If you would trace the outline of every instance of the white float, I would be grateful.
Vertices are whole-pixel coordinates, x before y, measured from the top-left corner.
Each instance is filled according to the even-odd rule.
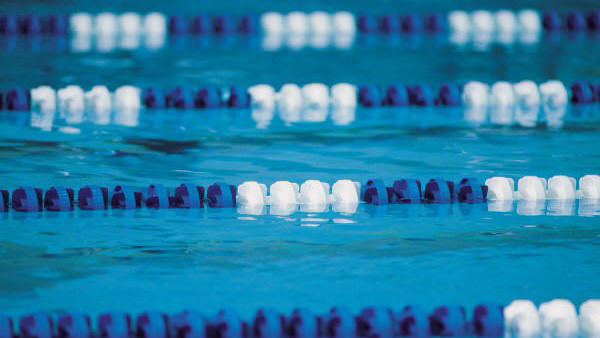
[[[487,200],[513,200],[514,185],[514,181],[512,178],[500,177],[493,177],[486,180],[484,184],[488,187]]]
[[[548,193],[547,195],[548,199],[565,200],[572,200],[576,198],[576,182],[575,178],[561,175],[551,177],[548,181]]]
[[[341,12],[337,12],[332,15],[332,23],[334,32],[336,35],[351,36],[355,35],[356,29],[356,24],[354,15],[352,13],[343,11]]]
[[[492,85],[490,93],[490,119],[493,124],[507,125],[512,123],[514,118],[515,101],[515,97],[512,85],[510,83],[503,81],[499,81]]]
[[[532,81],[521,81],[521,82],[514,84],[513,87],[515,94],[516,103],[515,118],[520,125],[526,127],[533,127],[537,124],[540,107],[540,101],[541,103],[540,94],[537,85]]]
[[[118,88],[114,91],[115,124],[127,126],[137,126],[139,121],[139,112],[141,108],[141,91],[138,87],[126,85]]]
[[[465,84],[463,91],[462,98],[463,103],[467,106],[476,107],[484,107],[488,105],[489,101],[489,87],[488,85],[478,81],[470,81]]]
[[[350,180],[338,180],[333,184],[332,189],[332,197],[335,203],[340,204],[358,204],[360,201],[360,188],[361,186],[359,182],[354,182]]]
[[[499,10],[494,14],[494,18],[496,30],[499,35],[510,36],[514,35],[518,31],[519,27],[518,21],[516,16],[513,11],[505,10]]]
[[[320,11],[316,11],[309,14],[308,18],[310,30],[313,35],[320,36],[328,36],[332,31],[332,18],[328,13]]]
[[[299,122],[301,118],[300,112],[302,108],[302,92],[300,88],[295,84],[284,84],[280,89],[277,98],[277,105],[283,121],[290,122]]]
[[[316,180],[307,180],[301,185],[300,190],[300,196],[302,204],[307,205],[321,205],[329,203],[329,184],[327,183]]]
[[[529,44],[530,43],[537,43],[539,39],[541,31],[542,25],[540,16],[537,11],[526,9],[528,10],[521,10],[517,15],[520,30],[519,35],[521,42]]]
[[[285,17],[285,22],[284,20],[285,27],[287,34],[292,35],[306,35],[309,30],[309,23],[307,15],[305,13],[297,11],[288,13]]]
[[[269,190],[269,202],[272,206],[275,205],[285,206],[288,205],[295,205],[299,204],[299,187],[297,183],[293,183],[288,181],[278,181],[270,185]]]
[[[302,94],[302,100],[304,109],[317,109],[328,108],[329,102],[329,91],[327,86],[323,84],[319,83],[312,83],[303,86],[301,90]]]
[[[75,124],[83,122],[84,113],[85,107],[84,92],[81,87],[74,85],[70,85],[57,91],[58,105],[60,117],[65,119],[70,124]]]
[[[92,89],[85,93],[85,103],[87,112],[90,116],[90,120],[94,123],[104,125],[110,123],[110,115],[112,111],[112,97],[110,92],[106,86],[94,86]]]
[[[355,108],[357,104],[357,90],[355,86],[351,84],[347,83],[339,83],[331,86],[331,96],[332,104],[334,108]]]
[[[93,21],[92,16],[86,13],[74,13],[69,18],[69,25],[70,31],[77,35],[89,35],[93,33]]]
[[[546,200],[546,182],[545,178],[534,176],[526,176],[518,179],[518,195],[520,199],[527,200]]]
[[[546,337],[551,338],[555,337],[568,338],[577,338],[579,329],[578,319],[575,307],[570,301],[563,299],[556,299],[549,302],[543,303],[539,306],[539,312],[541,323],[542,333],[542,337]]]
[[[267,188],[265,184],[261,184],[257,182],[253,181],[248,181],[239,185],[237,189],[237,202],[242,205],[251,206],[258,206],[266,204]]]
[[[98,35],[116,35],[119,31],[119,24],[117,16],[115,14],[107,12],[99,13],[95,18],[94,23],[94,32]]]
[[[600,299],[590,299],[581,304],[579,308],[579,316],[580,332],[583,337],[600,337]]]
[[[167,31],[167,20],[164,14],[157,12],[153,12],[144,16],[142,23],[144,33],[148,36],[162,36],[166,35]]]
[[[56,109],[56,93],[54,89],[49,86],[41,86],[31,89],[30,93],[31,105],[31,109],[35,111],[50,112],[54,112]]]
[[[539,337],[541,329],[540,319],[535,305],[530,300],[514,300],[508,306],[504,308],[505,333],[505,337],[534,338]]]
[[[141,108],[141,92],[140,88],[134,86],[127,85],[119,87],[115,90],[114,95],[114,101],[115,109],[138,110]]]
[[[465,106],[464,113],[464,120],[477,125],[484,123],[487,118],[487,113],[489,101],[489,86],[483,83],[476,81],[471,81],[465,84],[462,95],[462,101]]]
[[[282,35],[285,31],[284,18],[282,14],[275,12],[268,12],[261,15],[260,22],[263,33],[267,35]]]
[[[541,30],[542,25],[540,16],[538,12],[534,10],[529,9],[525,9],[518,12],[517,17],[518,22],[520,31],[525,33],[534,34],[538,34]]]
[[[469,15],[464,11],[452,11],[448,13],[448,23],[451,33],[456,34],[469,34],[471,31],[471,21]]]
[[[495,22],[494,17],[490,11],[484,10],[477,10],[472,12],[470,16],[470,20],[472,27],[473,34],[486,35],[490,36],[494,33],[495,29]]]
[[[600,199],[600,175],[585,175],[579,179],[579,187],[581,198],[586,199],[596,199],[594,200]]]
[[[132,12],[128,12],[121,14],[118,18],[120,34],[125,35],[130,35],[128,36],[136,35],[140,35],[142,31],[142,19],[140,15],[136,13]]]
[[[248,90],[251,100],[251,104],[253,108],[265,110],[273,110],[275,107],[275,98],[276,94],[274,89],[270,85],[262,84],[251,86]]]
[[[562,82],[557,80],[551,80],[539,85],[541,100],[545,115],[546,121],[549,126],[558,127],[562,126],[563,122],[563,118],[566,112],[568,101],[568,95],[567,90]]]

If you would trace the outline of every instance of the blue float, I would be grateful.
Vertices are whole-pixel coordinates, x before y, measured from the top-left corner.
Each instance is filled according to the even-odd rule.
[[[398,314],[396,320],[398,326],[397,331],[400,336],[411,337],[425,337],[430,336],[429,323],[428,314],[421,307],[410,305],[403,308]]]
[[[409,15],[404,15],[401,20],[402,26],[402,31],[406,33],[413,33],[418,32],[423,30],[424,26],[423,21],[421,16],[417,14],[407,14]]]
[[[362,200],[369,204],[378,205],[386,205],[390,203],[391,189],[388,189],[384,184],[382,180],[376,179],[367,181],[362,192]]]
[[[55,15],[50,15],[43,21],[44,31],[49,34],[56,35],[64,35],[68,33],[69,29],[68,18],[66,15],[57,14]]]
[[[587,25],[586,20],[586,19],[583,13],[579,11],[572,11],[567,14],[566,21],[566,28],[570,31],[578,32],[581,31],[585,30]]]
[[[0,337],[4,337],[9,338],[15,337],[14,332],[13,322],[11,318],[0,314]]]
[[[465,309],[461,306],[442,306],[435,309],[433,313],[429,317],[431,336],[460,336],[458,337],[466,336],[468,331],[468,323],[466,319],[466,314]]]
[[[20,338],[53,338],[53,333],[52,326],[53,328],[52,319],[48,316],[41,313],[35,313],[37,314],[28,315],[20,318],[19,323]]]
[[[170,91],[166,96],[166,104],[167,108],[184,109],[193,109],[193,99],[192,92],[190,88],[186,86],[177,86]]]
[[[446,181],[442,179],[431,179],[427,184],[425,188],[424,199],[427,203],[443,204],[452,203],[454,199],[454,184],[450,181]]]
[[[142,195],[140,191],[136,191],[133,187],[118,185],[120,186],[116,186],[112,194],[111,203],[112,208],[117,209],[133,209],[140,208],[141,206]]]
[[[221,107],[222,99],[221,91],[215,87],[208,86],[201,88],[195,93],[194,98],[194,107],[201,109],[213,109]]]
[[[229,96],[227,100],[227,106],[233,108],[245,108],[249,107],[250,97],[248,93],[247,88],[240,86],[231,86],[229,90]]]
[[[463,178],[459,183],[456,194],[458,202],[465,203],[482,203],[486,202],[487,197],[488,187],[482,184],[475,178]]]
[[[19,27],[17,19],[14,15],[10,14],[6,14],[4,15],[0,15],[0,34],[10,35],[17,34],[19,31]]]
[[[310,310],[302,308],[296,308],[293,312],[289,318],[287,324],[288,335],[291,337],[305,338],[314,337],[318,337],[320,331],[317,317],[313,314]]]
[[[356,320],[357,334],[360,337],[394,337],[394,319],[393,312],[387,308],[367,307],[362,310]]]
[[[142,96],[142,101],[144,106],[149,109],[164,109],[167,107],[166,104],[165,94],[161,88],[153,87],[148,87],[143,90]]]
[[[57,322],[57,326],[60,337],[67,338],[92,338],[93,336],[90,317],[88,315],[81,313],[71,313],[60,316]]]
[[[501,305],[493,304],[481,304],[476,306],[473,312],[473,321],[472,319],[473,332],[476,336],[485,337],[500,337],[504,336],[504,323],[503,308]]]
[[[59,187],[52,187],[46,191],[44,198],[44,206],[45,210],[50,211],[72,211],[74,208],[74,190],[69,188]]]
[[[381,106],[383,100],[382,99],[381,94],[377,86],[373,85],[361,85],[358,89],[358,101],[361,106],[366,107],[377,107]]]
[[[411,179],[404,179],[395,181],[392,188],[393,192],[392,203],[402,204],[409,203],[421,203],[422,199],[422,195],[421,182],[417,180]]]
[[[5,109],[11,111],[28,111],[30,106],[29,101],[29,92],[22,88],[12,88],[6,92],[4,101]]]
[[[385,14],[387,15],[383,15],[378,18],[378,23],[379,29],[381,32],[389,34],[390,33],[395,33],[401,31],[401,24],[400,19],[397,15],[389,14]]]
[[[270,309],[259,309],[256,314],[253,321],[253,337],[257,338],[284,337],[285,333],[285,321],[284,317],[275,311]]]
[[[236,198],[237,186],[231,185],[224,183],[216,183],[208,187],[207,192],[207,198],[209,207],[214,208],[228,208],[236,206]]]
[[[599,83],[591,84],[591,86],[593,94],[593,101],[596,102],[600,102],[600,81]]]
[[[188,17],[181,15],[173,15],[169,17],[168,27],[170,35],[171,34],[183,34],[188,32]]]
[[[201,313],[194,311],[185,311],[176,315],[171,318],[171,325],[173,329],[174,337],[191,338],[205,338],[207,329],[205,319]]]
[[[15,211],[24,212],[39,212],[43,210],[43,201],[42,197],[43,191],[40,189],[29,187],[21,187],[13,191],[12,196],[12,207]]]
[[[219,312],[214,320],[210,322],[208,326],[209,328],[209,337],[245,337],[247,332],[247,328],[246,327],[236,312],[228,309],[224,309]]]
[[[545,29],[549,31],[554,31],[561,30],[562,28],[562,19],[560,15],[555,11],[548,11],[543,13],[542,20],[542,24]]]
[[[38,35],[43,32],[43,28],[42,21],[40,17],[36,15],[26,15],[18,18],[19,30],[21,34],[30,35]]]
[[[378,24],[377,20],[375,16],[371,14],[360,14],[359,16],[358,14],[356,25],[357,23],[357,28],[360,33],[375,33],[377,32]]]
[[[416,106],[420,106],[424,107],[427,106],[434,106],[434,95],[431,86],[423,84],[418,84],[420,85],[408,86],[406,87],[407,89],[409,100],[410,105]]]
[[[445,84],[439,87],[438,95],[435,100],[435,106],[460,106],[462,103],[461,92],[460,87],[456,84]]]
[[[409,105],[409,100],[408,93],[405,86],[399,84],[395,84],[387,87],[385,93],[385,97],[383,101],[383,105],[387,106],[396,107],[405,106]]]
[[[128,314],[120,312],[112,312],[108,313],[102,314],[98,316],[97,328],[99,333],[101,337],[116,338],[127,338],[131,337],[132,333],[131,326],[131,318]]]
[[[157,209],[163,209],[170,208],[171,204],[167,188],[162,185],[159,184],[155,185],[151,185],[147,188],[143,189],[142,194],[142,198],[144,203],[148,208]]]
[[[192,34],[208,34],[212,32],[212,24],[211,19],[209,16],[205,15],[196,15],[191,18],[190,27],[189,29]]]
[[[102,210],[107,209],[108,205],[108,189],[94,185],[87,185],[78,190],[78,204],[80,209],[85,210]]]
[[[325,326],[324,330],[327,337],[336,338],[356,337],[356,322],[355,318],[352,314],[347,308],[341,307],[335,307],[330,310],[329,314],[325,318]]]
[[[217,15],[211,17],[212,29],[215,34],[230,34],[236,32],[236,23],[233,17],[229,15]]]
[[[589,83],[581,81],[576,81],[570,86],[571,92],[571,102],[574,104],[589,104],[594,102],[594,93],[592,87]]]
[[[586,20],[587,28],[592,31],[595,31],[600,30],[600,10],[591,10],[586,16]]]
[[[202,208],[204,199],[204,187],[191,184],[182,184],[176,188],[174,193],[175,199],[175,207],[180,208]]]
[[[260,26],[258,17],[254,15],[243,15],[238,19],[237,26],[237,32],[244,34],[253,34],[258,32]]]
[[[167,338],[170,336],[169,323],[168,318],[165,314],[157,312],[144,312],[137,317],[136,326],[136,332],[138,337],[151,338]]]
[[[10,199],[9,192],[6,190],[0,190],[0,212],[8,212],[9,210],[9,203]]]
[[[425,19],[425,27],[427,31],[435,33],[447,31],[448,27],[447,16],[441,13],[434,13],[429,15]]]

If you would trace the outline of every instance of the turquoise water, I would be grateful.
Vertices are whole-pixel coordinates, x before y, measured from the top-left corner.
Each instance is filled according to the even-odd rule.
[[[311,213],[299,211],[287,216],[242,214],[234,210],[99,212],[20,214],[0,214],[0,307],[5,314],[18,315],[37,310],[57,311],[76,310],[94,314],[115,308],[136,313],[150,308],[172,313],[188,307],[210,312],[227,306],[249,316],[258,306],[269,306],[285,312],[299,305],[323,312],[334,305],[346,305],[354,310],[370,304],[396,307],[413,302],[428,307],[451,302],[471,306],[482,301],[506,303],[515,298],[529,298],[536,302],[562,297],[577,303],[600,295],[597,277],[600,272],[598,207],[575,205],[566,212],[554,205],[543,205],[539,216],[528,216],[516,203],[510,212],[489,212],[486,206],[360,206],[355,213]],[[112,188],[117,184],[144,186],[158,182],[171,187],[190,181],[206,186],[216,181],[238,184],[251,179],[268,184],[279,180],[302,181],[316,179],[332,183],[339,179],[365,180],[379,177],[389,184],[399,178],[448,178],[505,176],[509,177],[598,174],[600,162],[598,121],[580,121],[557,129],[480,126],[432,122],[432,117],[406,125],[396,123],[402,111],[362,111],[351,125],[337,126],[332,122],[288,125],[279,122],[258,130],[247,112],[163,112],[141,112],[138,127],[54,124],[47,132],[31,127],[29,113],[2,113],[0,117],[0,173],[2,190],[28,185],[44,188],[59,185],[75,188],[92,183]],[[598,79],[600,48],[589,39],[479,51],[421,44],[416,48],[358,47],[347,51],[325,50],[266,52],[247,48],[171,50],[158,53],[66,54],[17,50],[0,54],[2,87],[69,84],[90,85],[153,84],[165,87],[183,83],[220,85],[266,83],[277,86],[286,82],[426,83],[466,80],[494,80]],[[341,9],[338,5],[310,1],[297,8],[295,3],[272,1],[248,4],[247,10],[231,2],[207,2],[197,10],[259,12],[269,9]],[[36,4],[26,10],[73,11],[70,1]],[[131,1],[108,4],[106,9],[147,11],[149,4]],[[553,2],[538,4],[547,8],[591,7],[593,2]],[[460,1],[436,5],[439,10],[482,7],[479,3]],[[3,4],[4,10],[24,10],[23,1]],[[387,9],[391,2],[373,1],[373,11]],[[79,9],[99,11],[92,1],[82,1]],[[344,9],[360,11],[361,2],[348,2]],[[184,10],[190,4],[175,0],[171,8]],[[422,4],[412,0],[405,9],[418,10]],[[158,2],[151,9],[167,10],[166,5]],[[499,2],[485,8],[499,8]],[[598,115],[596,107],[588,115]]]

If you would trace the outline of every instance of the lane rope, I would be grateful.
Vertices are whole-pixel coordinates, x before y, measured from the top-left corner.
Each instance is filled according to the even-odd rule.
[[[244,320],[235,310],[223,309],[211,315],[191,310],[170,315],[160,312],[143,312],[136,316],[123,312],[116,311],[99,314],[94,323],[88,314],[74,312],[66,313],[55,318],[40,312],[20,317],[17,324],[12,318],[0,315],[0,336],[5,337],[26,337],[53,338],[59,332],[61,337],[129,337],[134,336],[163,338],[174,337],[368,337],[429,336],[543,337],[594,337],[600,335],[600,300],[590,299],[581,304],[578,311],[571,301],[564,299],[554,299],[537,306],[529,300],[515,300],[505,306],[492,303],[477,304],[468,315],[465,307],[458,305],[441,305],[429,311],[417,305],[407,305],[399,309],[383,307],[365,307],[357,315],[344,307],[335,307],[326,313],[319,314],[304,308],[296,308],[291,314],[286,315],[269,308],[260,308],[250,320]]]

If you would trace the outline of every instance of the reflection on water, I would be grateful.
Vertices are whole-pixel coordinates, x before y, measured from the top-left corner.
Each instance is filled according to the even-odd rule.
[[[34,110],[30,112],[0,112],[0,122],[21,126],[28,126],[45,131],[64,131],[70,133],[81,130],[78,126],[101,128],[108,125],[159,130],[165,128],[173,130],[192,130],[198,128],[215,130],[234,127],[238,128],[279,130],[312,125],[323,127],[349,127],[386,126],[396,128],[434,128],[438,127],[477,128],[496,126],[535,127],[546,127],[554,129],[581,126],[587,128],[596,128],[600,120],[600,105],[582,105],[563,108],[559,113],[555,110],[543,110],[540,114],[540,108],[532,108],[532,114],[524,114],[518,110],[499,110],[495,108],[475,107],[456,108],[436,107],[377,108],[359,109],[329,107],[331,108],[282,110],[274,107],[266,108],[211,110],[154,110],[118,109],[106,114],[100,119],[91,111],[83,112],[77,120],[57,114],[54,109],[46,110]],[[498,114],[504,114],[501,119]]]
[[[0,214],[3,219],[26,220],[47,218],[51,220],[58,219],[70,219],[74,221],[80,218],[86,219],[97,218],[154,218],[161,219],[175,215],[192,219],[211,217],[221,215],[246,221],[258,219],[250,216],[274,217],[294,222],[300,221],[300,225],[305,222],[314,223],[339,223],[356,223],[356,217],[362,215],[373,217],[421,218],[472,217],[477,219],[495,214],[527,216],[582,216],[589,217],[600,216],[600,200],[540,200],[534,201],[521,200],[517,201],[496,201],[479,204],[458,203],[452,204],[399,204],[379,206],[364,204],[346,204],[342,203],[322,204],[311,204],[241,205],[234,209],[212,209],[206,208],[194,210],[183,209],[161,210],[144,209],[130,210],[116,209],[112,210],[90,211],[78,210],[71,212],[17,212],[13,211]]]

